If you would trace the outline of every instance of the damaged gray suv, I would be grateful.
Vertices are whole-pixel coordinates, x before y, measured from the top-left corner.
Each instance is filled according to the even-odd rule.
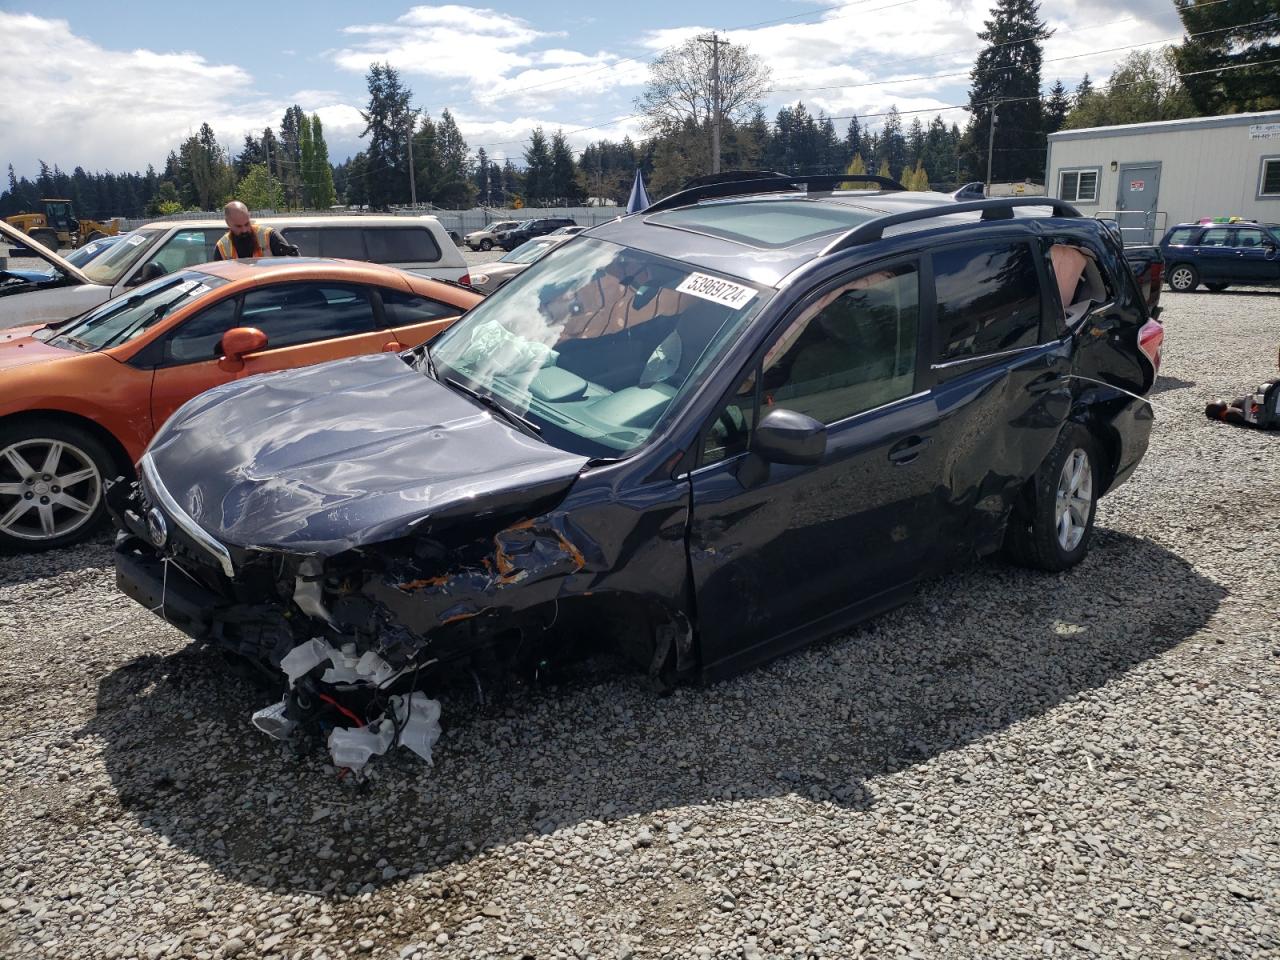
[[[286,699],[257,718],[262,729],[284,736],[298,723],[330,730],[330,749],[350,767],[398,742],[429,754],[431,730],[406,731],[431,709],[421,692],[452,666],[500,670],[545,662],[570,634],[622,652],[663,681],[729,676],[904,601],[917,583],[956,562],[1003,548],[1024,564],[1062,571],[1086,556],[1098,498],[1133,474],[1147,447],[1162,328],[1150,315],[1117,243],[1104,226],[1055,199],[956,200],[872,178],[877,190],[839,191],[843,178],[770,179],[702,185],[564,243],[429,343],[406,353],[360,357],[221,385],[184,405],[158,432],[139,465],[139,482],[111,488],[119,586],[194,638],[249,658],[289,684]]]

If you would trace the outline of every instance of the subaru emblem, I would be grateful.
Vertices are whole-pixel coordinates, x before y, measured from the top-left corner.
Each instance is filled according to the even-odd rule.
[[[157,547],[163,547],[168,539],[167,523],[163,514],[158,508],[152,508],[147,515],[147,529],[150,540]]]

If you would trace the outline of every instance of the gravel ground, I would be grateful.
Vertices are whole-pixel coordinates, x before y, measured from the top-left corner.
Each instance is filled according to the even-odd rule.
[[[1223,957],[1280,956],[1280,765],[1274,704],[1280,668],[1280,437],[1207,422],[1202,404],[1275,373],[1280,296],[1238,292],[1166,296],[1168,340],[1153,445],[1140,474],[1101,504],[1095,549],[1082,567],[1064,576],[1029,573],[992,560],[925,585],[910,604],[851,633],[729,682],[657,698],[631,675],[587,670],[481,710],[464,698],[448,703],[433,770],[402,750],[374,762],[365,785],[339,780],[321,750],[299,756],[248,727],[265,695],[114,592],[107,540],[46,556],[0,559],[0,954],[12,957],[602,957]]]

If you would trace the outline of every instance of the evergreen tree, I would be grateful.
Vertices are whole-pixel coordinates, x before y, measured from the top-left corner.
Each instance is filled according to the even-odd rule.
[[[469,149],[449,110],[444,109],[436,126],[436,133],[440,162],[440,178],[431,196],[433,202],[444,207],[461,208],[470,206],[474,198],[474,187],[471,181],[469,165]]]
[[[844,140],[844,144],[846,156],[851,159],[865,152],[861,127],[858,117],[855,115],[850,119]]]
[[[1176,50],[1176,64],[1180,73],[1185,74],[1185,84],[1193,104],[1204,115],[1280,109],[1280,19],[1276,0],[1234,0],[1230,4],[1211,3],[1206,0],[1174,0],[1189,38]]]
[[[317,209],[327,209],[336,203],[336,193],[333,180],[333,170],[329,160],[327,144],[324,137],[322,123],[317,113],[311,116],[311,137],[314,160],[313,174],[311,182],[312,202]]]
[[[1071,109],[1071,100],[1062,82],[1058,78],[1050,91],[1050,95],[1042,107],[1045,133],[1049,134],[1057,132],[1063,128],[1067,115]]]
[[[529,143],[524,153],[525,167],[524,182],[525,200],[526,206],[539,206],[552,195],[552,180],[551,159],[548,143],[540,125],[532,131]]]
[[[1094,87],[1087,72],[1075,89],[1073,100],[1073,107],[1077,108],[1083,105],[1094,92]]]
[[[878,175],[894,177],[902,173],[907,164],[907,156],[908,150],[905,136],[902,131],[902,121],[896,105],[892,105],[880,134],[876,156],[881,163],[882,169],[889,169],[891,173]]]
[[[914,168],[922,163],[925,151],[926,132],[924,127],[918,115],[913,118],[907,137],[907,164]]]
[[[817,166],[821,173],[838,173],[844,165],[842,155],[843,150],[833,122],[825,113],[820,113],[817,122]]]
[[[371,64],[366,78],[369,95],[368,108],[361,113],[366,125],[360,136],[369,138],[368,149],[364,151],[367,167],[365,194],[369,207],[384,210],[393,203],[404,202],[408,200],[407,138],[412,128],[413,114],[409,106],[413,93],[401,83],[398,72],[388,64]]]
[[[514,198],[522,195],[525,187],[523,175],[516,168],[510,158],[506,158],[502,169],[501,181],[504,204],[509,205]]]
[[[577,179],[573,155],[569,147],[562,130],[557,130],[552,138],[550,152],[552,194],[558,202],[568,206],[576,206],[583,201],[583,193]]]
[[[444,171],[436,125],[425,111],[420,116],[419,121],[413,136],[413,154],[416,187],[419,199],[434,201],[446,179]]]
[[[971,172],[985,176],[992,111],[994,106],[997,119],[994,155],[991,162],[992,178],[997,181],[1021,180],[1042,171],[1044,159],[1040,94],[1043,53],[1041,42],[1052,35],[1039,16],[1039,5],[1033,0],[998,0],[978,37],[988,44],[978,56],[971,74],[969,101],[971,121],[968,133],[968,166]]]

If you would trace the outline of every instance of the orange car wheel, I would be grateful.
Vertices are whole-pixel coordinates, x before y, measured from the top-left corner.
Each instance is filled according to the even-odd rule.
[[[0,426],[0,549],[25,552],[56,548],[85,539],[102,521],[106,513],[103,498],[104,479],[115,475],[114,461],[102,444],[91,434],[72,425],[48,420],[31,420]]]

